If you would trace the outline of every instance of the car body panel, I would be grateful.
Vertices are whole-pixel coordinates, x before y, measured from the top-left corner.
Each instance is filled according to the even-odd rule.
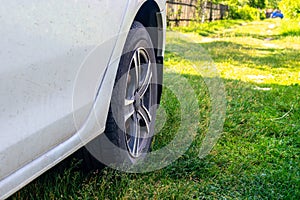
[[[78,78],[77,73],[83,71],[82,63],[94,48],[103,43],[119,31],[126,5],[126,1],[115,6],[116,12],[121,13],[110,18],[112,24],[101,22],[113,6],[112,2],[107,0],[97,1],[63,1],[53,0],[46,3],[39,1],[21,2],[12,0],[3,3],[1,13],[2,17],[0,42],[3,48],[0,58],[3,67],[0,68],[0,89],[2,93],[0,102],[1,118],[1,133],[0,162],[6,164],[0,168],[0,178],[7,176],[14,169],[25,164],[73,135],[76,131],[72,112],[85,107],[85,113],[81,110],[82,115],[87,116],[96,95],[97,89],[85,87],[85,90],[81,90],[83,99],[77,100],[76,108],[74,108],[74,87]],[[113,41],[110,46],[106,45],[106,49],[102,51],[103,57],[97,61],[98,65],[88,64],[89,77],[80,79],[81,84],[90,85],[99,85],[113,47]],[[85,120],[85,117],[77,118],[77,127],[81,126]],[[17,159],[11,160],[6,155],[12,156]]]
[[[0,53],[1,66],[0,71],[0,129],[0,199],[7,197],[56,164],[74,152],[104,131],[114,79],[127,34],[135,15],[146,0],[126,0],[114,1],[106,0],[64,1],[52,0],[45,2],[32,0],[25,3],[14,0],[6,0],[0,8],[0,29],[2,49]],[[160,10],[164,9],[164,4],[159,0]]]

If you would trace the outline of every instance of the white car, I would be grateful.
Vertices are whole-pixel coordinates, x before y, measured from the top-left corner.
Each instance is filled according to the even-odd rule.
[[[161,93],[163,53],[165,38],[165,0],[50,0],[46,1],[34,0],[27,1],[3,0],[0,7],[0,96],[0,199],[5,199],[37,177],[85,145],[86,152],[94,155],[88,164],[97,165],[97,161],[110,165],[126,163],[133,164],[144,157],[149,150],[153,136],[157,105],[160,100]]]

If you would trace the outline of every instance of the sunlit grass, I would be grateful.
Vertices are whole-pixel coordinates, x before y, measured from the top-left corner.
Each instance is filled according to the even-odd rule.
[[[178,28],[184,36],[168,32],[167,46],[165,57],[165,75],[177,74],[185,78],[195,91],[199,104],[200,119],[196,139],[184,155],[170,166],[154,172],[142,174],[128,174],[107,168],[85,175],[73,164],[62,172],[52,171],[44,175],[17,193],[13,198],[43,199],[47,198],[54,199],[300,199],[300,157],[300,45],[299,36],[289,35],[282,35],[281,19],[255,22],[220,22],[209,25],[199,25],[195,24],[186,28]],[[211,102],[204,78],[210,75],[203,66],[216,67],[226,89],[227,110],[223,133],[211,154],[203,159],[197,158],[203,137],[207,132],[210,118]],[[153,150],[158,149],[166,145],[174,136],[180,124],[180,103],[172,91],[165,87],[163,94],[161,107],[165,110],[165,114],[168,118],[164,126],[154,139]]]
[[[300,83],[299,71],[300,67],[300,37],[285,37],[280,35],[282,31],[281,23],[288,23],[277,19],[276,19],[263,21],[242,23],[238,26],[228,32],[225,31],[226,34],[207,40],[206,37],[193,35],[191,38],[206,50],[206,54],[210,55],[212,60],[214,61],[223,78],[241,80],[247,82],[287,85]],[[186,32],[185,28],[182,29]]]

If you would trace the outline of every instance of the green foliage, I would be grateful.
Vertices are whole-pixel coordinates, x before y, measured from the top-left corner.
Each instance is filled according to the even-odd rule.
[[[229,7],[229,18],[232,19],[240,19],[240,16],[238,11],[239,7],[235,5],[233,5]]]
[[[300,21],[298,20],[283,20],[280,26],[280,32],[282,36],[300,36]]]
[[[249,5],[245,5],[242,7],[237,7],[231,6],[230,8],[230,12],[229,17],[233,19],[253,20],[261,19],[260,18],[260,11],[256,8],[250,7]]]
[[[266,0],[249,0],[248,3],[249,6],[255,8],[261,8],[261,9],[266,7]]]
[[[300,18],[300,1],[298,0],[283,0],[279,3],[279,7],[282,11],[284,15],[288,18]]]
[[[247,4],[248,2],[248,0],[226,0],[222,1],[223,4],[227,4],[231,6],[243,6]]]
[[[266,7],[269,8],[278,8],[278,3],[282,0],[268,0],[267,3]]]
[[[264,9],[262,8],[276,8],[278,7],[278,3],[282,0],[224,0],[219,2],[228,5],[238,7],[236,6],[241,6],[241,7],[245,5],[249,5],[251,7]],[[296,1],[298,0],[294,0]]]
[[[243,7],[238,9],[238,14],[239,12],[240,19],[249,20],[254,20],[259,19],[259,11],[255,8],[253,8],[247,5],[243,6]]]
[[[266,19],[266,13],[262,10],[259,11],[259,16],[261,20]]]

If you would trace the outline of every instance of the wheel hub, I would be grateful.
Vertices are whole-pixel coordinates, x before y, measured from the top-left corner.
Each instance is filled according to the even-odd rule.
[[[134,97],[134,107],[136,111],[139,111],[142,105],[142,100],[139,94],[137,92]]]

